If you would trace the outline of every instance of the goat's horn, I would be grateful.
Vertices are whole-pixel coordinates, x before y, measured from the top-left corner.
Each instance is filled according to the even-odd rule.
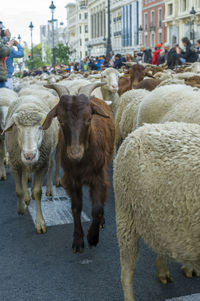
[[[84,95],[88,96],[88,99],[91,95],[91,94],[95,88],[96,89],[98,87],[100,87],[106,84],[106,82],[94,82],[96,83],[92,83],[82,87],[78,90],[78,94],[86,94]]]
[[[58,93],[59,97],[63,96],[64,95],[70,95],[70,92],[68,88],[62,85],[54,84],[46,84],[48,85],[44,85],[44,87],[53,89]]]

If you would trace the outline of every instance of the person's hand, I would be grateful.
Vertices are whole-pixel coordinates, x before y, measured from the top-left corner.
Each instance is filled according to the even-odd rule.
[[[19,43],[15,40],[13,40],[13,46],[17,46]]]
[[[14,44],[14,40],[10,40],[7,44],[7,46],[11,48]]]

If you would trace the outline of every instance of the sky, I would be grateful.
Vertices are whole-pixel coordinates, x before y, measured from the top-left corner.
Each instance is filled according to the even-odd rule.
[[[3,21],[4,26],[11,31],[11,38],[16,37],[20,34],[22,41],[26,41],[29,45],[31,44],[30,37],[30,30],[29,25],[32,20],[34,26],[33,31],[33,44],[35,45],[40,42],[40,25],[46,25],[52,17],[49,7],[51,4],[51,0],[35,0],[31,1],[25,0],[1,0],[0,15],[0,21]],[[65,0],[54,0],[54,4],[56,7],[54,15],[54,19],[58,19],[58,24],[62,21],[66,27],[66,9],[65,7],[67,3],[73,1]]]

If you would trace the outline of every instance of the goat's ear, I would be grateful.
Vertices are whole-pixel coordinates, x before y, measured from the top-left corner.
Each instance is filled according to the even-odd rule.
[[[57,104],[47,115],[44,120],[43,120],[41,125],[43,130],[47,130],[50,126],[52,122],[53,118],[55,118],[57,115]]]
[[[13,114],[9,120],[8,120],[4,129],[1,135],[5,134],[6,132],[10,131],[15,124],[15,120],[16,114]]]
[[[96,114],[101,116],[105,118],[109,118],[111,117],[107,114],[106,113],[103,109],[96,104],[92,102],[91,103],[92,114]]]

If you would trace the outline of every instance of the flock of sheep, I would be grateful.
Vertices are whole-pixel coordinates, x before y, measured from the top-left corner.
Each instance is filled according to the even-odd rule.
[[[109,112],[112,111],[115,124],[114,161],[114,184],[116,211],[117,234],[120,249],[121,277],[125,301],[134,301],[133,284],[133,277],[139,250],[138,241],[140,236],[157,254],[156,265],[158,279],[164,284],[172,280],[170,273],[167,267],[167,258],[172,259],[182,264],[183,273],[188,277],[200,276],[200,195],[199,190],[200,174],[200,63],[195,63],[177,72],[148,65],[143,68],[138,85],[138,80],[134,76],[137,64],[132,66],[126,74],[110,68],[96,74],[44,75],[34,78],[15,79],[15,92],[4,88],[0,89],[0,127],[4,135],[0,135],[0,180],[6,180],[6,171],[4,165],[9,162],[9,167],[16,183],[16,193],[18,200],[18,213],[23,215],[31,199],[27,184],[32,173],[34,176],[32,186],[32,196],[36,203],[36,232],[41,233],[46,233],[46,227],[41,208],[41,189],[44,178],[47,173],[46,195],[53,195],[52,180],[53,157],[56,152],[56,166],[55,179],[57,187],[62,182],[59,175],[60,159],[63,168],[67,167],[62,150],[60,156],[58,138],[63,129],[63,140],[67,137],[60,112],[55,114],[55,107],[73,100],[82,103],[84,98],[88,106],[88,100],[92,95],[93,106],[98,106],[93,114],[99,114],[97,121],[103,118],[104,127],[112,130],[112,121],[106,123],[107,118],[113,119]],[[103,213],[101,213],[101,221],[98,217],[101,207],[95,216],[97,208],[93,211],[93,222],[88,234],[88,241],[90,245],[97,245],[99,232],[92,236],[91,232],[103,225]],[[106,163],[102,163],[106,174],[108,165],[108,150],[102,150]],[[73,242],[74,250],[80,252],[84,246],[83,239],[81,243]],[[119,88],[126,84],[128,89],[119,94]],[[74,194],[69,183],[63,186]],[[156,87],[149,89],[149,84],[155,85],[156,80]],[[76,221],[77,207],[73,212]],[[101,102],[108,103],[101,107]],[[106,148],[102,141],[102,149]],[[110,145],[110,155],[113,150]],[[74,154],[78,156],[77,149]],[[64,171],[69,175],[70,171]],[[101,140],[102,135],[98,134]],[[87,161],[88,165],[93,164]],[[138,86],[134,86],[135,81]],[[89,93],[85,92],[89,88]]]

